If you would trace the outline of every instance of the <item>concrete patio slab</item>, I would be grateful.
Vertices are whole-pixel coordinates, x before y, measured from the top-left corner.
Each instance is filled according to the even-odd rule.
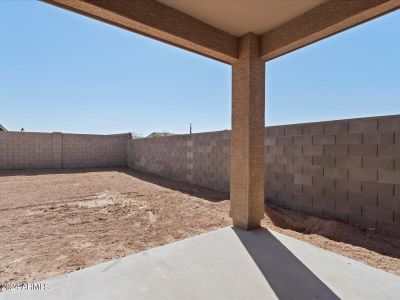
[[[42,291],[9,291],[0,294],[0,299],[162,299],[348,299],[397,299],[400,294],[400,277],[396,276],[281,234],[264,229],[245,231],[229,227],[108,262],[46,280],[49,289]]]

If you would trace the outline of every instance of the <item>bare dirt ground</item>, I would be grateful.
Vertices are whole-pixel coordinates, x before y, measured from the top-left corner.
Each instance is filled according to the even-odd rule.
[[[278,207],[268,206],[266,210],[265,218],[262,222],[262,226],[282,233],[304,241],[315,246],[328,250],[364,263],[372,266],[400,276],[400,237],[390,233],[381,231],[369,231],[362,228],[336,221],[323,219],[297,212],[286,210]]]
[[[192,185],[172,181],[126,169],[97,169],[91,170],[63,171],[59,173],[55,171],[0,171],[0,282],[30,282],[40,280],[62,273],[70,272],[88,266],[186,238],[219,228],[231,225],[229,215],[229,196],[223,193],[215,192]],[[396,274],[400,276],[400,238],[381,232],[364,232],[359,228],[333,221],[325,220],[273,207],[267,207],[263,226],[286,234],[313,244]]]

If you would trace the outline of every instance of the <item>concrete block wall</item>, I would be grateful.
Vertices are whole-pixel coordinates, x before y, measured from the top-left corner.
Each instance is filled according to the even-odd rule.
[[[137,139],[133,140],[128,143],[128,166],[134,169],[155,174],[176,180],[194,183],[215,190],[229,192],[230,150],[230,131],[216,132],[200,133],[189,135],[177,135],[173,136],[144,139]]]
[[[192,151],[193,163],[192,161],[193,167],[190,166],[193,176],[193,183],[215,190],[220,191],[229,192],[230,186],[230,131],[220,131],[218,132],[213,132],[193,134],[188,136],[192,141],[193,147]]]
[[[188,151],[190,144],[187,135],[175,135],[175,136],[151,138],[145,139],[135,139],[135,143],[128,142],[128,166],[134,169],[159,175],[168,178],[180,181],[187,181],[191,179],[188,173]]]
[[[112,135],[91,135],[52,133],[8,132],[0,132],[0,170],[21,169],[49,169],[72,168],[99,167],[107,167],[126,166],[127,152],[127,141],[131,138],[130,134]]]
[[[74,134],[62,134],[62,167],[65,168],[113,167],[126,166],[127,156],[127,141],[130,135],[96,135]]]
[[[15,169],[20,169],[53,168],[53,135],[50,133],[32,133],[26,132],[22,133],[18,132],[0,131],[0,170]]]
[[[266,127],[265,132],[266,175],[265,182],[267,201],[286,208],[328,218],[333,218],[369,227],[375,227],[400,233],[400,116],[378,117]],[[174,179],[193,183],[219,191],[229,191],[230,164],[230,131],[223,131],[160,138],[131,140],[128,144],[128,163],[129,167]]]
[[[320,216],[329,217],[370,227],[375,227],[400,233],[400,167],[398,163],[400,155],[400,116],[390,116],[293,125],[268,127],[266,131],[266,191],[269,202],[288,208],[302,211]]]
[[[324,217],[333,218],[365,226],[379,228],[400,233],[400,116],[377,117],[268,127],[265,130],[265,152],[266,156],[265,171],[266,200],[283,207]],[[181,181],[194,183],[214,190],[229,192],[230,168],[230,131],[221,131],[186,135],[132,140],[130,134],[114,135],[87,135],[55,133],[0,132],[0,169],[69,168],[128,166],[132,168]]]

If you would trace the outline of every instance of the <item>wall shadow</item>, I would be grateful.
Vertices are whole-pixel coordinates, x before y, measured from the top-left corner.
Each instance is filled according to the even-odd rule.
[[[117,171],[125,167],[120,167],[106,168],[100,167],[102,168],[85,168],[63,169],[27,169],[17,170],[19,169],[13,170],[0,170],[0,177],[9,176],[7,177],[14,176],[35,176],[40,175],[63,174],[70,174],[87,173],[103,171]]]
[[[118,171],[135,178],[144,181],[161,186],[168,189],[181,192],[182,193],[209,201],[214,202],[218,202],[231,199],[229,197],[229,193],[220,192],[212,190],[199,186],[195,184],[167,179],[158,175],[156,175],[139,171],[128,168],[121,168],[123,169],[118,169]]]
[[[285,246],[274,236],[266,229],[262,228],[251,231],[245,231],[240,229],[232,228],[235,233],[255,263],[278,298],[282,300],[303,299],[341,299],[326,285]]]
[[[352,224],[331,219],[327,219],[296,211],[286,209],[270,204],[266,204],[265,209],[265,215],[267,219],[271,221],[274,226],[282,229],[286,229],[304,234],[313,234],[321,236],[333,241],[363,248],[383,255],[395,258],[400,259],[400,236],[386,231],[378,230],[370,231]]]
[[[156,175],[135,170],[125,167],[112,167],[110,168],[87,168],[65,169],[40,169],[18,170],[0,170],[0,177],[23,176],[33,176],[57,174],[78,174],[96,172],[117,172],[125,174],[137,179],[161,186],[168,189],[176,191],[205,200],[213,202],[218,202],[226,200],[229,200],[229,193],[220,192],[211,190],[194,184],[172,180]]]

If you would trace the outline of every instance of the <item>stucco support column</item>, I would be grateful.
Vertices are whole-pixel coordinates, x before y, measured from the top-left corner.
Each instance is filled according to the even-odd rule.
[[[249,33],[239,39],[239,60],[232,65],[232,121],[231,144],[231,176],[230,183],[231,203],[230,216],[232,217],[234,226],[247,230],[259,227],[264,214],[264,142],[265,110],[265,64],[260,58],[260,41],[259,36]]]

